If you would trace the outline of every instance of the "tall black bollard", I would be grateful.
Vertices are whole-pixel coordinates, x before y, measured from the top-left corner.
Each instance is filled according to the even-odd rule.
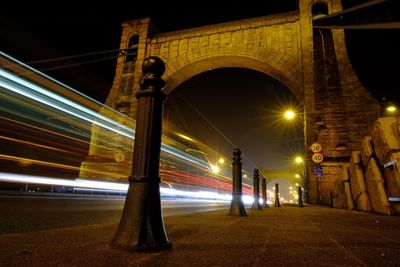
[[[279,201],[280,196],[278,184],[277,182],[275,185],[275,201],[274,205],[275,207],[279,207],[281,206],[280,203],[280,199]]]
[[[254,200],[252,206],[252,210],[262,210],[262,207],[260,203],[259,202],[259,171],[258,169],[254,169],[253,178],[254,180],[253,195]]]
[[[298,205],[299,207],[303,207],[302,191],[302,189],[300,185],[298,188]]]
[[[233,174],[233,186],[232,199],[229,214],[227,215],[240,216],[245,216],[247,215],[245,211],[244,205],[242,199],[242,169],[241,156],[240,158],[241,153],[240,149],[236,148],[235,147],[233,154],[234,155],[232,164]]]
[[[167,249],[172,246],[166,235],[162,214],[160,196],[160,189],[159,184],[161,180],[159,176],[160,153],[162,128],[162,119],[163,107],[166,96],[161,90],[166,84],[161,78],[165,70],[165,66],[163,61],[157,57],[147,57],[143,63],[142,68],[143,74],[140,83],[140,91],[135,95],[138,100],[132,169],[132,173],[129,179],[129,188],[120,222],[113,241],[114,244],[122,248],[130,250],[151,251],[158,251]]]
[[[267,197],[266,184],[266,178],[262,178],[262,203],[263,201],[262,207],[269,208],[267,201]]]

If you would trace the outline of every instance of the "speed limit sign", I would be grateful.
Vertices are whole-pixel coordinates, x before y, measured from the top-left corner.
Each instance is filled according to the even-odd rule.
[[[312,161],[315,163],[321,163],[323,160],[323,155],[320,153],[314,153],[312,156]]]
[[[311,151],[315,153],[321,152],[322,150],[322,145],[320,143],[316,142],[312,144],[311,147]]]

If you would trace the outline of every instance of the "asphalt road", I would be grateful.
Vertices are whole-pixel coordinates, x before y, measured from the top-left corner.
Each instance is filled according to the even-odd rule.
[[[85,225],[116,223],[119,221],[125,200],[125,197],[114,197],[75,195],[70,196],[57,194],[37,195],[17,195],[0,193],[0,235],[5,234],[43,230]],[[163,216],[165,217],[174,215],[185,214],[222,209],[229,207],[229,203],[202,201],[178,200],[162,200]]]

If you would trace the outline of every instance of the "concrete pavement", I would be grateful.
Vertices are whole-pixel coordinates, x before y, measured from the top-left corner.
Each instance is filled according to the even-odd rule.
[[[172,250],[160,252],[145,253],[124,251],[113,247],[110,243],[116,228],[115,224],[97,225],[5,235],[0,236],[0,266],[400,266],[400,217],[306,205],[303,209],[296,206],[273,207],[260,211],[247,209],[248,217],[233,217],[227,215],[228,210],[223,210],[185,215],[165,217],[165,225],[168,237],[173,244]]]

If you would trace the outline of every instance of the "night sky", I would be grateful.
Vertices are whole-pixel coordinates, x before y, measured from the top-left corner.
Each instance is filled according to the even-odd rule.
[[[239,69],[220,69],[201,74],[180,85],[169,97],[165,111],[166,118],[181,126],[188,133],[197,134],[202,133],[201,139],[207,139],[208,144],[217,150],[224,151],[230,157],[233,146],[240,147],[246,156],[255,165],[247,167],[265,167],[273,169],[286,168],[291,155],[303,150],[302,140],[301,123],[290,125],[281,123],[276,110],[296,101],[289,89],[266,75],[251,70]],[[198,26],[295,10],[296,0],[270,0],[268,1],[230,1],[228,6],[208,8],[206,4],[198,4],[194,7],[184,7],[181,3],[179,9],[169,5],[152,4],[122,3],[87,6],[59,3],[55,6],[40,6],[37,2],[21,11],[14,7],[0,10],[0,50],[24,62],[101,51],[119,49],[122,21],[151,15],[160,32],[164,32]],[[350,58],[354,68],[364,86],[380,101],[384,96],[389,100],[400,101],[400,84],[397,65],[400,60],[400,48],[399,30],[346,30],[346,41]],[[101,102],[105,101],[113,79],[116,59],[103,62],[46,72],[51,76]],[[345,7],[362,2],[362,0],[343,2]],[[207,118],[208,122],[203,119],[199,112]],[[213,127],[217,128],[224,136],[218,133]],[[189,106],[184,100],[189,100]]]

